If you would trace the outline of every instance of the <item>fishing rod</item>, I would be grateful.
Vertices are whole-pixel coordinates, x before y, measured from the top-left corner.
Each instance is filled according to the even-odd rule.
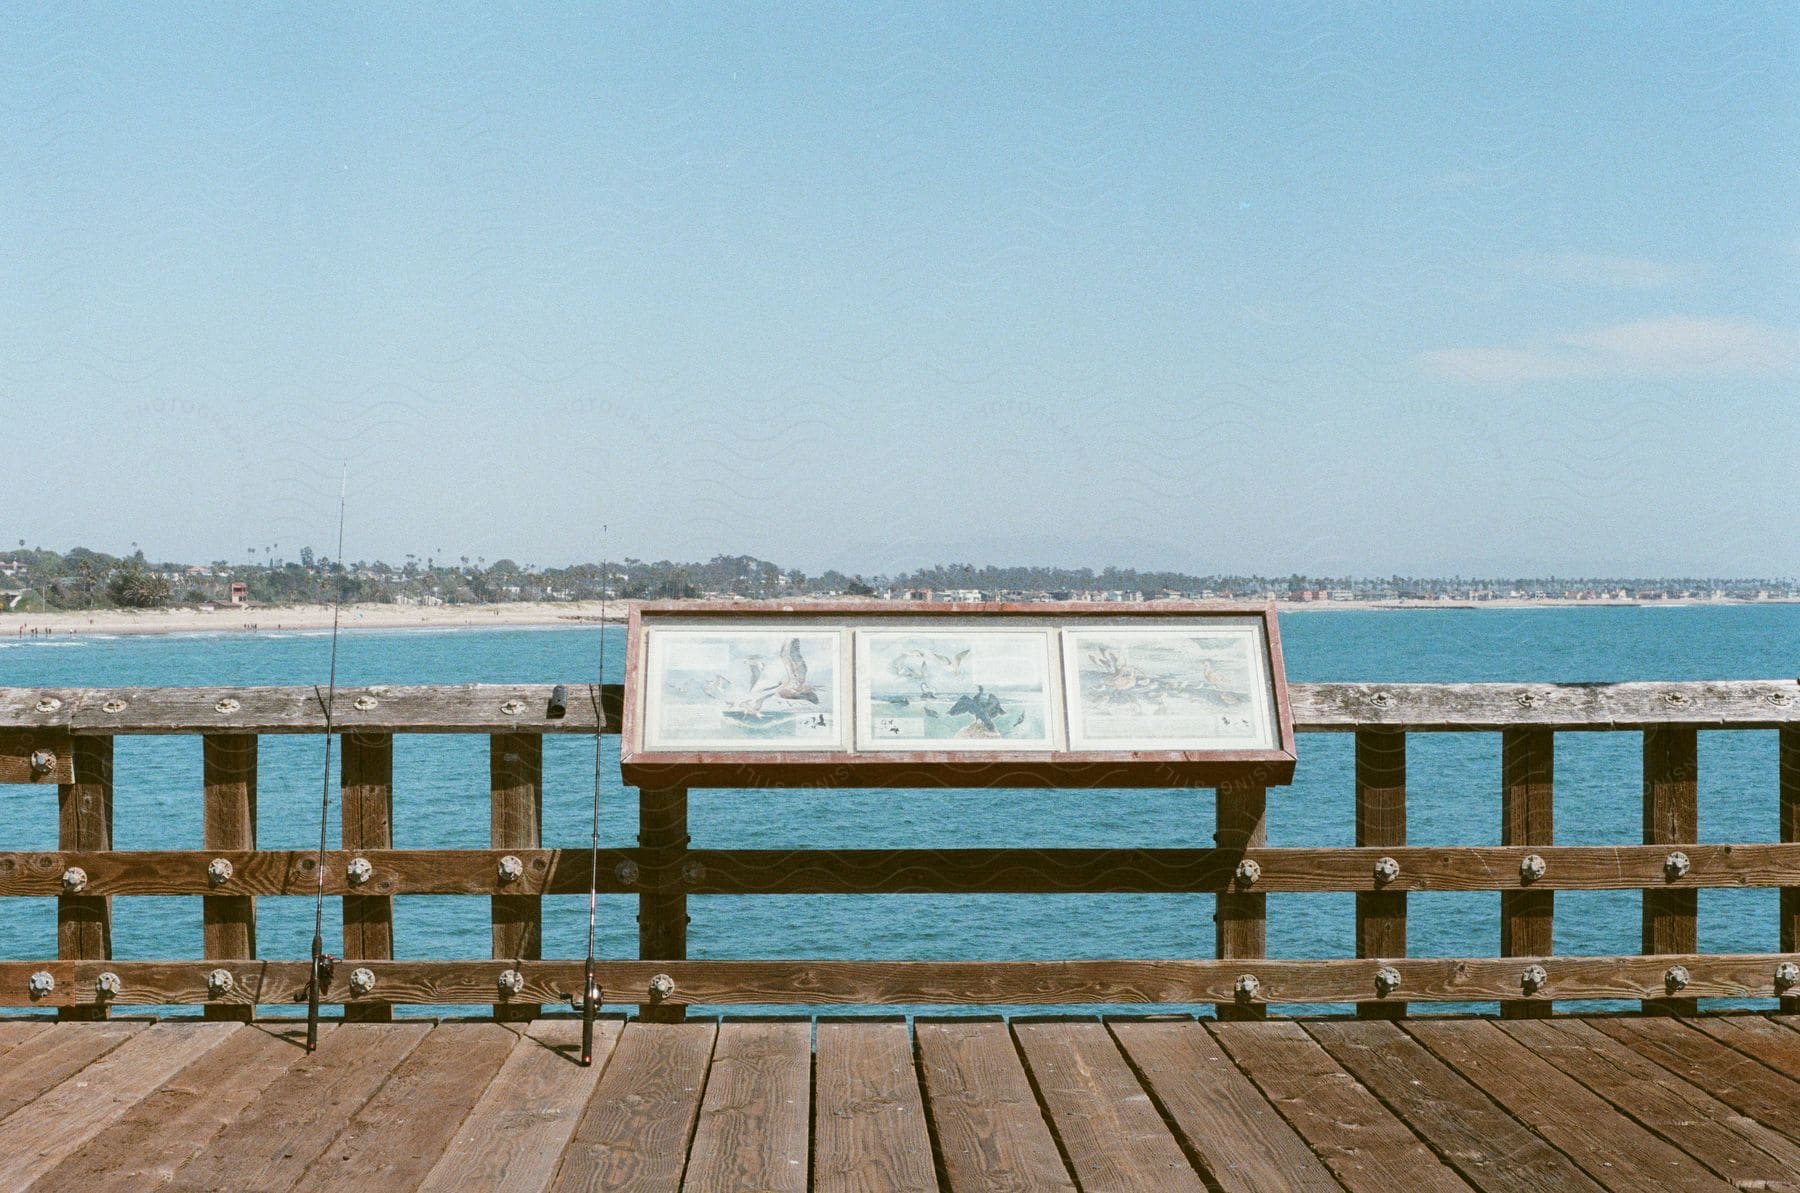
[[[607,561],[602,561],[599,659],[592,697],[595,715],[595,734],[590,863],[590,882],[587,927],[587,943],[582,1004],[582,1029],[580,1062],[583,1067],[592,1065],[594,1025],[601,994],[597,980],[595,938],[596,933],[600,798],[602,773],[601,730],[604,720],[602,701],[606,655]],[[607,536],[603,525],[602,536]]]
[[[329,679],[327,692],[321,693],[315,684],[314,689],[324,713],[324,756],[318,850],[315,867],[317,878],[314,933],[311,946],[311,964],[307,995],[306,1051],[311,1054],[317,1047],[320,1001],[324,983],[330,980],[334,959],[324,953],[322,935],[324,889],[324,861],[328,821],[332,763],[332,742],[342,585],[341,580],[334,587]],[[347,489],[347,465],[341,478],[337,549],[334,564],[341,570],[343,566],[344,531]]]

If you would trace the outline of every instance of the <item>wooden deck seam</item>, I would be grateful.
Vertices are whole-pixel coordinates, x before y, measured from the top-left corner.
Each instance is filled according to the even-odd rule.
[[[1222,1185],[1194,1143],[1181,1128],[1178,1120],[1130,1051],[1118,1037],[1111,1017],[1102,1019],[1109,1037],[1169,1131],[1197,1174],[1210,1190],[1218,1190]],[[1198,1028],[1197,1017],[1191,1021]],[[1228,1063],[1236,1064],[1227,1056]]]
[[[708,1048],[706,1063],[702,1070],[700,1086],[696,1093],[695,1108],[687,1127],[681,1153],[682,1159],[679,1176],[675,1188],[685,1190],[692,1159],[694,1144],[699,1132],[701,1119],[704,1114],[707,1093],[712,1084],[713,1070],[717,1054],[723,1017],[716,1015],[713,1019],[713,1030]],[[646,1025],[644,1019],[633,1020],[641,1029]]]
[[[929,1084],[925,1078],[923,1057],[918,1038],[916,1020],[909,1020],[907,1026],[911,1052],[913,1078],[919,1090],[928,1138],[931,1147],[934,1178],[939,1189],[946,1191],[951,1190],[945,1153],[937,1118],[933,1108],[933,1095]]]
[[[1009,1019],[1004,1022],[1008,1039],[1025,1074],[1028,1086],[1058,1152],[1071,1183],[1078,1189],[1083,1188],[1079,1175],[1068,1145],[1063,1137],[1061,1126],[1052,1113],[1039,1079],[1017,1034],[1016,1025]]]

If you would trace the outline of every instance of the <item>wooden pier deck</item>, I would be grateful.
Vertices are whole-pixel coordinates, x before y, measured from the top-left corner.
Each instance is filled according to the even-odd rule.
[[[1520,1190],[1800,1189],[1800,1016],[1740,1014],[1691,1017],[1317,1019],[1223,1022],[1187,1018],[891,1021],[847,1020],[603,1021],[594,1067],[575,1065],[576,1020],[407,1022],[329,1024],[310,1058],[292,1021],[0,1019],[0,1190],[371,1190],[444,1189],[951,1190]]]

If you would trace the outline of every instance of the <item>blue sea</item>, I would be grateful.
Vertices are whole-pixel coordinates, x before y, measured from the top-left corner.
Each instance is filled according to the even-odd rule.
[[[1800,605],[1299,612],[1281,620],[1290,681],[1586,681],[1792,678],[1800,673]],[[978,896],[715,896],[691,898],[690,957],[1002,959],[1211,956],[1212,895]],[[1211,792],[839,791],[695,791],[689,807],[693,842],[699,848],[1106,846],[1209,846],[1214,814]],[[331,644],[323,632],[0,640],[0,686],[212,686],[323,683]],[[598,629],[346,631],[340,645],[340,683],[583,682],[595,672]],[[487,738],[420,735],[396,739],[395,838],[399,848],[488,846]],[[1410,844],[1497,844],[1501,817],[1498,734],[1420,734],[1408,740]],[[201,740],[191,737],[121,737],[116,747],[116,848],[198,849],[201,839]],[[1615,844],[1641,841],[1639,734],[1559,734],[1556,761],[1556,828],[1559,844]],[[1710,732],[1700,735],[1700,839],[1719,842],[1774,841],[1777,835],[1777,745],[1774,732]],[[1295,784],[1269,794],[1270,845],[1348,845],[1354,841],[1350,735],[1301,734]],[[269,848],[316,847],[321,749],[318,737],[265,737],[259,773],[259,845]],[[403,958],[485,957],[490,949],[487,899],[417,895],[396,899],[396,954]],[[1499,943],[1497,894],[1429,892],[1409,897],[1411,955],[1493,955]],[[1268,897],[1268,951],[1278,957],[1353,957],[1352,895],[1279,894]],[[202,912],[197,898],[119,897],[114,901],[114,955],[138,960],[198,957]],[[1554,944],[1559,954],[1634,953],[1640,942],[1637,892],[1558,893]],[[550,737],[545,752],[546,845],[587,847],[593,739]],[[1699,936],[1703,952],[1776,950],[1777,900],[1773,889],[1702,892]],[[56,848],[55,789],[7,786],[0,848]],[[55,953],[54,899],[10,899],[0,926],[0,958],[44,958]],[[310,943],[311,900],[271,896],[259,900],[258,947],[263,957],[305,957]],[[545,955],[576,958],[585,952],[585,896],[545,899]],[[635,794],[617,784],[617,738],[606,739],[603,843],[634,844]],[[603,956],[635,956],[635,899],[602,896],[598,937]],[[623,630],[608,628],[607,679],[623,677]],[[329,837],[337,846],[335,791]]]

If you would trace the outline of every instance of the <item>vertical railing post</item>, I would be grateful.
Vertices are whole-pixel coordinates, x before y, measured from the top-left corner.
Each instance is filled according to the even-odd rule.
[[[1665,725],[1646,729],[1643,736],[1643,828],[1645,844],[1664,845],[1692,844],[1697,838],[1697,731],[1693,726]],[[1649,954],[1697,952],[1697,890],[1689,890],[1648,889],[1643,892],[1642,925],[1642,953]],[[1673,997],[1647,1000],[1642,1003],[1645,1013],[1693,1014],[1698,1006],[1694,998]]]
[[[639,880],[639,956],[643,959],[686,959],[688,917],[683,862],[689,843],[687,788],[642,789],[639,793],[639,846],[641,861]],[[684,1007],[644,1003],[639,1006],[640,1017],[647,1022],[678,1022],[685,1017]]]
[[[225,851],[252,850],[256,847],[256,801],[259,740],[255,734],[216,733],[203,736],[203,849]],[[208,959],[247,959],[256,957],[254,896],[221,894],[203,896],[203,956]],[[202,1012],[210,1020],[249,1021],[255,1018],[255,1007],[207,1003]]]
[[[388,849],[392,847],[393,778],[393,738],[391,734],[346,732],[342,738],[341,784],[342,847],[347,853],[363,849]],[[347,962],[353,959],[391,959],[393,954],[393,901],[390,896],[370,895],[345,896],[342,900],[343,952]],[[344,1019],[354,1022],[386,1022],[392,1019],[391,1003],[347,1003],[344,1008]]]
[[[72,740],[72,783],[59,785],[59,848],[67,851],[111,850],[112,846],[113,811],[113,739],[109,736],[75,736]],[[111,897],[75,894],[58,896],[58,955],[60,959],[94,960],[111,958]],[[91,1005],[59,1009],[59,1018],[75,1020],[105,1019],[109,1013],[106,1007]]]
[[[1256,959],[1266,956],[1266,894],[1235,889],[1216,896],[1215,929],[1216,956],[1221,959],[1234,958]],[[1266,845],[1266,787],[1249,785],[1225,785],[1217,790],[1215,845],[1226,852],[1229,865],[1238,864],[1229,855]],[[1265,1019],[1267,1005],[1256,1002],[1247,1004],[1217,1004],[1215,1010],[1221,1020]]]
[[[1544,728],[1515,728],[1502,731],[1502,843],[1509,846],[1554,844],[1554,733]],[[1521,889],[1501,893],[1501,956],[1548,956],[1553,950],[1554,891]],[[1501,1001],[1501,1018],[1548,1018],[1554,1010],[1551,1001]]]
[[[491,812],[491,842],[494,848],[539,848],[541,844],[541,820],[542,735],[533,734],[493,734],[490,743]],[[492,896],[492,957],[512,961],[541,959],[541,900],[533,895]],[[507,1002],[493,1007],[496,1018],[504,1020],[530,1020],[541,1014],[541,1004]]]
[[[1789,725],[1779,730],[1778,763],[1780,841],[1785,842],[1800,842],[1800,726]],[[1785,887],[1780,890],[1780,910],[1779,947],[1783,953],[1800,952],[1800,887]],[[1800,996],[1788,996],[1781,999],[1781,1009],[1786,1012],[1800,1011]]]
[[[1366,728],[1355,733],[1355,841],[1358,847],[1402,846],[1406,845],[1406,738],[1403,731]],[[1407,897],[1403,891],[1376,891],[1356,893],[1356,955],[1360,958],[1400,958],[1407,954]],[[1359,1018],[1398,1019],[1406,1015],[1405,1003],[1359,1003],[1356,1009]]]

